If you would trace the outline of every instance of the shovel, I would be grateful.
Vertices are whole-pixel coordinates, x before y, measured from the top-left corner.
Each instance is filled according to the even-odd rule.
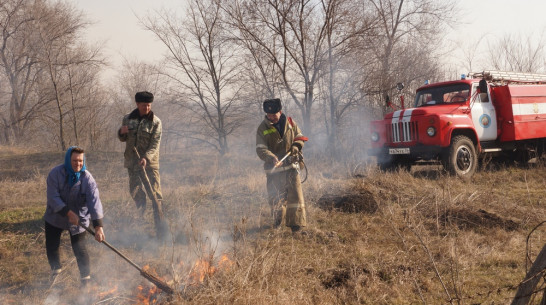
[[[160,201],[158,201],[152,189],[150,181],[146,172],[145,168],[142,168],[142,174],[140,177],[145,189],[148,196],[152,201],[154,212],[154,220],[156,229],[156,233],[161,237],[165,237],[166,229],[167,225],[164,220],[162,207]],[[140,155],[136,148],[137,147],[133,147],[134,152],[139,160],[141,159]]]
[[[101,242],[117,254],[124,259],[139,271],[141,276],[142,276],[155,285],[160,289],[165,292],[169,294],[173,294],[174,290],[167,284],[151,274],[148,273],[114,247],[105,240]],[[92,235],[95,236],[95,232],[88,227],[80,223],[79,225]]]

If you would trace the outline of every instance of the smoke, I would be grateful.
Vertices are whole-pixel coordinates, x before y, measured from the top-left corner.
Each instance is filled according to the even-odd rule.
[[[55,305],[60,304],[60,299],[59,299],[61,292],[59,289],[54,289],[50,290],[44,301],[44,305]]]
[[[156,238],[150,202],[144,215],[140,215],[128,194],[126,176],[118,171],[111,173],[106,169],[94,165],[93,175],[97,178],[105,210],[104,227],[107,241],[142,268],[149,266],[152,274],[165,281],[178,291],[184,289],[191,277],[196,261],[203,259],[214,265],[224,253],[230,258],[237,256],[243,249],[246,238],[269,229],[272,222],[266,198],[266,180],[261,161],[255,154],[255,131],[263,117],[257,115],[253,124],[248,125],[244,136],[234,138],[230,146],[230,152],[222,156],[215,151],[209,150],[194,154],[184,151],[172,154],[162,154],[160,171],[163,193],[163,204],[169,227],[169,236],[163,240]],[[81,293],[79,287],[79,273],[70,248],[62,247],[63,272],[58,282],[48,289],[46,296],[47,304],[88,304],[110,298],[123,298],[134,299],[140,285],[147,287],[151,285],[137,270],[113,251],[88,236],[88,248],[90,252],[92,281],[88,292]],[[340,127],[340,142],[339,158],[352,165],[361,162],[366,156],[369,121],[365,109],[360,108],[347,115]],[[311,136],[303,151],[312,176],[321,177],[323,173],[332,171],[332,167],[318,165],[325,157],[325,151],[329,144],[323,124],[315,122],[316,130],[312,133],[307,131],[295,112],[294,118],[306,136]],[[120,166],[122,159],[108,161]],[[294,109],[287,107],[287,114],[291,116]],[[116,292],[105,294],[115,288]],[[68,244],[65,236],[63,243]]]

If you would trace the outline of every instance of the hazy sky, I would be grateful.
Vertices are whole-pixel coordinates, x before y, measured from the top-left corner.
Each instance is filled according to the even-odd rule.
[[[104,52],[113,64],[119,64],[123,57],[151,61],[156,61],[160,59],[165,49],[150,32],[146,31],[139,25],[137,16],[144,16],[161,8],[166,8],[180,12],[186,0],[70,0],[75,6],[83,11],[95,24],[88,29],[87,34],[90,42],[106,42]],[[457,28],[450,31],[449,37],[453,40],[472,42],[485,35],[486,38],[495,37],[501,37],[507,33],[515,35],[526,35],[531,32],[539,35],[546,27],[546,0],[453,0],[458,2],[463,12]]]
[[[546,24],[546,20],[543,15],[546,9],[546,2],[542,0],[455,0],[460,4],[460,8],[464,11],[462,23],[473,27],[471,28],[463,28],[459,31],[466,31],[470,30],[483,34],[489,33],[498,34],[509,32],[515,33],[520,32],[541,30]]]
[[[459,6],[462,11],[461,18],[457,28],[452,30],[447,36],[460,45],[475,43],[480,39],[489,40],[496,40],[501,38],[508,34],[514,37],[522,36],[527,37],[532,34],[535,37],[540,37],[546,29],[546,18],[543,17],[546,10],[546,1],[540,0],[458,0]],[[476,69],[491,69],[487,67],[481,65],[477,65]],[[488,46],[483,42],[482,48]]]
[[[131,59],[139,59],[149,61],[156,61],[160,60],[165,49],[158,41],[151,32],[144,30],[139,23],[138,17],[142,17],[161,9],[165,8],[182,12],[181,6],[185,3],[185,0],[69,0],[88,17],[93,24],[87,29],[88,43],[105,43],[104,52],[108,59],[113,65],[120,64],[124,58]]]

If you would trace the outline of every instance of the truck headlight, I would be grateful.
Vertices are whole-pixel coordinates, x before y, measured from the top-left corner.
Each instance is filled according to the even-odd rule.
[[[431,127],[427,128],[427,134],[431,137],[432,137],[436,134],[436,130],[435,127],[429,126]]]
[[[375,142],[379,141],[379,134],[377,132],[373,132],[371,136],[372,141]]]

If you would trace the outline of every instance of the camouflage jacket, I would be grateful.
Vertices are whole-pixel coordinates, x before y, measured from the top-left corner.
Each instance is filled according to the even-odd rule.
[[[162,129],[161,120],[151,112],[145,117],[141,119],[139,117],[138,108],[123,117],[122,126],[128,126],[129,130],[127,134],[121,135],[118,129],[118,137],[121,142],[126,142],[126,146],[124,154],[125,159],[124,166],[128,168],[138,165],[138,159],[132,147],[136,147],[141,157],[145,157],[148,162],[148,166],[152,168],[159,169],[159,152]]]
[[[293,144],[299,147],[300,151],[304,145],[304,140],[294,140],[297,138],[302,138],[303,134],[297,124],[293,121],[291,117],[286,117],[284,128],[284,134],[281,138],[279,131],[274,126],[272,122],[267,119],[267,116],[258,127],[256,137],[256,153],[261,160],[265,161],[264,168],[268,174],[273,166],[270,159],[275,155],[280,161],[290,149]],[[277,172],[294,168],[291,166],[284,166],[275,170]]]

